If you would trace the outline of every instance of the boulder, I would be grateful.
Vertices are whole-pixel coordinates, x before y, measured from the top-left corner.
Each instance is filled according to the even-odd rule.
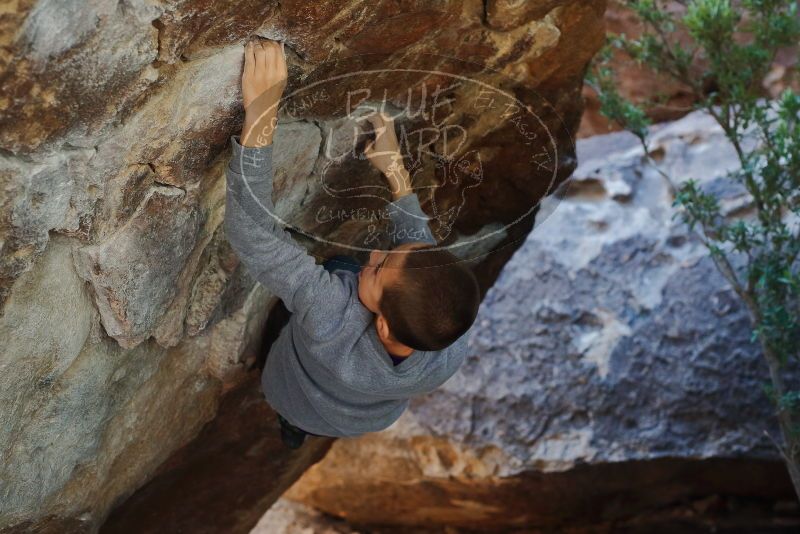
[[[90,282],[105,331],[124,348],[136,347],[154,329],[160,317],[175,296],[179,276],[197,238],[199,222],[196,208],[183,190],[162,186],[153,188],[146,195],[140,206],[123,228],[101,244],[83,247],[79,253],[82,274]]]
[[[748,216],[753,205],[743,188],[732,186],[724,174],[738,165],[734,150],[712,118],[697,112],[655,131],[652,142],[661,168],[675,180],[668,183],[643,157],[638,141],[628,133],[614,133],[577,142],[580,165],[570,182],[545,204],[534,229],[486,295],[470,338],[471,354],[457,374],[435,392],[413,401],[409,410],[386,432],[336,442],[324,460],[309,470],[286,496],[363,528],[424,526],[529,532],[533,529],[607,527],[656,518],[655,510],[672,511],[669,521],[686,522],[662,531],[683,531],[709,523],[758,530],[776,522],[775,502],[795,500],[787,473],[770,438],[779,436],[773,407],[764,392],[769,376],[742,304],[715,268],[701,242],[673,215],[673,186],[690,176],[717,193],[737,217]],[[797,507],[790,506],[786,524],[800,525]],[[735,518],[746,507],[755,516]],[[710,511],[702,502],[717,502]]]
[[[306,533],[323,534],[359,534],[357,530],[350,528],[344,520],[328,516],[300,503],[283,498],[274,503],[253,530],[250,534],[302,534]]]
[[[20,0],[0,9],[0,439],[0,532],[96,532],[110,516],[106,530],[221,532],[247,532],[281,491],[324,451],[326,443],[298,455],[279,448],[275,416],[263,402],[252,370],[271,296],[247,275],[226,241],[222,227],[230,136],[240,133],[243,116],[240,89],[243,44],[253,35],[283,40],[291,74],[275,143],[275,212],[318,259],[341,252],[375,230],[373,214],[386,207],[391,192],[357,151],[350,97],[360,111],[384,103],[399,114],[409,154],[416,154],[415,185],[442,241],[473,267],[485,292],[533,224],[540,200],[576,168],[573,138],[582,114],[581,84],[586,65],[602,41],[604,0],[557,0],[532,11],[496,1],[489,11],[481,0],[277,1],[239,0],[94,0],[80,4],[49,0]],[[350,154],[325,151],[327,141],[336,146],[354,145]],[[370,195],[349,194],[368,187]]]

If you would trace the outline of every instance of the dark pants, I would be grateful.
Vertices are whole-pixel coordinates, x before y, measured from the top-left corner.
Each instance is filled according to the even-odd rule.
[[[264,333],[256,365],[259,369],[263,370],[268,355],[272,345],[277,339],[281,331],[291,318],[291,314],[279,298],[269,312],[265,326]],[[355,258],[348,256],[340,255],[336,255],[322,263],[324,269],[330,272],[334,270],[346,270],[357,273],[361,270],[361,266]],[[289,423],[278,413],[281,426],[287,426],[293,430],[305,432]],[[306,432],[307,434],[316,436],[316,434]]]

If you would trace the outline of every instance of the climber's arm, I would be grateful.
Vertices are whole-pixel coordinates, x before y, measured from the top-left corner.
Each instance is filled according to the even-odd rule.
[[[409,242],[423,242],[435,245],[437,243],[428,224],[428,218],[421,208],[417,195],[413,192],[410,176],[404,165],[393,122],[389,116],[376,112],[368,118],[375,130],[376,138],[365,149],[365,154],[374,167],[383,173],[389,183],[394,200],[389,206],[390,225],[388,229],[392,247]]]
[[[272,199],[272,145],[261,147],[243,147],[234,135],[231,139],[232,157],[226,170],[227,184],[225,222],[226,236],[242,262],[254,278],[282,300],[289,311],[298,314],[301,320],[324,303],[324,307],[330,310],[331,306],[345,306],[348,294],[341,279],[325,270],[283,229],[276,218]]]
[[[428,224],[428,218],[421,208],[418,197],[415,193],[408,193],[389,204],[389,214],[390,222],[388,230],[391,240],[392,247],[411,242],[423,242],[436,245],[437,243]]]
[[[305,316],[313,316],[322,303],[327,317],[332,306],[344,306],[349,298],[348,291],[339,277],[328,272],[313,259],[281,226],[275,215],[273,202],[272,135],[276,124],[277,106],[285,84],[286,69],[282,51],[278,43],[266,42],[266,44],[248,44],[243,77],[243,93],[246,109],[245,123],[241,138],[231,136],[232,156],[226,171],[227,182],[225,224],[226,236],[242,262],[254,278],[282,300],[289,311],[299,315],[301,321],[306,322]]]

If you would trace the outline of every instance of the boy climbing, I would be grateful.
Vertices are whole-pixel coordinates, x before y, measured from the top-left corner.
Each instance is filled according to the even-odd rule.
[[[383,430],[401,416],[411,398],[434,390],[454,374],[466,356],[466,332],[474,321],[480,300],[476,277],[449,252],[438,249],[402,161],[392,121],[379,113],[370,117],[377,138],[364,150],[369,160],[389,180],[394,200],[389,206],[392,249],[371,251],[368,263],[357,273],[330,264],[320,265],[272,217],[272,142],[277,120],[277,106],[287,82],[286,62],[280,43],[259,40],[246,43],[242,84],[245,118],[241,136],[231,136],[232,157],[226,170],[227,182],[225,225],[226,236],[251,275],[282,301],[292,316],[271,347],[262,374],[262,388],[267,401],[278,414],[284,442],[291,448],[299,447],[307,434],[342,437]]]

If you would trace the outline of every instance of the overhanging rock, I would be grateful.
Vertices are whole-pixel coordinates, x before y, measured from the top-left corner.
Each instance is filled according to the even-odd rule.
[[[439,97],[455,100],[439,109],[435,119],[468,137],[455,166],[419,174],[420,185],[448,185],[439,192],[420,195],[447,244],[463,242],[485,292],[531,227],[538,200],[576,167],[571,138],[582,114],[581,85],[586,64],[602,42],[604,0],[549,1],[543,10],[516,9],[507,2],[404,0],[314,2],[300,1],[99,0],[87,3],[22,0],[0,13],[0,356],[0,530],[95,531],[114,507],[141,489],[114,517],[135,517],[131,510],[147,509],[147,494],[179,508],[186,492],[166,497],[170,480],[181,479],[174,487],[188,488],[192,467],[212,459],[197,451],[213,451],[213,429],[225,430],[226,399],[255,384],[248,373],[270,296],[244,273],[221,232],[229,139],[242,128],[240,84],[243,42],[252,34],[285,40],[292,80],[287,92],[359,69],[393,73],[372,78],[374,96],[386,93],[391,105],[401,109],[410,87],[429,96],[457,75],[470,82]],[[344,123],[340,106],[350,86],[327,84],[329,101],[301,102],[283,115],[276,148],[276,209],[286,222],[314,236],[297,238],[320,257],[368,231],[369,221],[317,218],[321,207],[352,209],[355,199],[332,199],[322,184],[375,185],[368,163],[351,158],[331,167],[323,147]],[[240,499],[213,478],[231,475],[207,469],[201,487],[193,483],[192,506],[212,502],[231,517],[256,519],[272,498]],[[309,464],[311,457],[273,455],[261,425],[238,437],[291,478]],[[475,104],[477,81],[521,104],[503,120]],[[270,496],[287,480],[277,475],[252,492]],[[486,179],[462,195],[470,178],[478,161]],[[538,119],[537,131],[525,130],[529,143],[520,143],[525,115]],[[389,197],[385,188],[361,207],[380,208]],[[425,147],[429,154],[444,154],[448,147],[440,139]],[[249,526],[217,518],[231,532],[244,532]],[[406,120],[407,127],[420,129],[419,118]],[[187,530],[198,532],[196,524],[175,522]]]

